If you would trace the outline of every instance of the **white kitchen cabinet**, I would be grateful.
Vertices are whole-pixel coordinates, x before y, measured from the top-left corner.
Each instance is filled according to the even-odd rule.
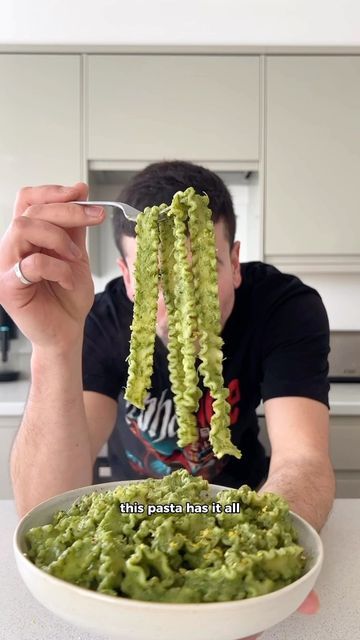
[[[335,472],[336,482],[336,498],[360,498],[360,415],[330,415],[330,457]],[[260,430],[259,439],[265,448],[267,455],[271,455],[271,448],[266,426],[265,418],[262,415],[259,419]]]
[[[336,262],[360,264],[360,210],[359,187],[360,165],[360,56],[268,56],[266,63],[266,162],[265,213],[265,254],[268,261],[285,264],[290,259],[291,263],[313,262],[323,263]]]
[[[79,55],[21,54],[0,54],[0,81],[2,87],[0,109],[1,113],[0,126],[0,172],[1,178],[0,201],[0,237],[11,219],[13,205],[17,191],[23,186],[52,183],[57,184],[71,184],[81,179],[81,72]]]
[[[21,416],[0,416],[0,499],[7,499],[13,497],[12,484],[11,486],[9,461],[12,445],[21,420]]]
[[[335,470],[336,480],[336,498],[360,498],[360,416],[331,416],[330,421],[330,456]]]
[[[88,104],[88,156],[89,160],[146,161],[176,158],[197,161],[205,160],[253,162],[259,160],[260,92],[260,65],[258,56],[214,55],[89,55],[87,80]]]

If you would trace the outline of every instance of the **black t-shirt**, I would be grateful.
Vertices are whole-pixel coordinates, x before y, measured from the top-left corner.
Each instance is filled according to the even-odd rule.
[[[194,475],[200,474],[211,482],[236,487],[246,483],[255,489],[266,475],[268,466],[264,450],[258,439],[259,428],[255,411],[261,400],[285,396],[300,396],[315,399],[328,406],[328,374],[329,330],[327,315],[319,294],[294,276],[281,273],[275,267],[259,262],[241,264],[242,283],[236,291],[234,308],[223,330],[223,373],[225,384],[230,390],[229,401],[231,405],[231,438],[242,451],[242,458],[238,460],[228,455],[218,461],[214,456],[208,438],[212,407],[212,402],[208,390],[204,389],[197,415],[198,419],[199,435],[197,443],[181,449],[176,444],[177,426],[167,364],[167,349],[160,339],[156,336],[152,382],[143,412],[122,400],[127,377],[127,366],[133,305],[127,297],[122,278],[117,278],[108,283],[104,292],[97,294],[85,326],[83,357],[83,389],[98,392],[119,401],[119,419],[112,438],[111,463],[118,468],[118,478],[161,477],[180,467],[185,467]]]

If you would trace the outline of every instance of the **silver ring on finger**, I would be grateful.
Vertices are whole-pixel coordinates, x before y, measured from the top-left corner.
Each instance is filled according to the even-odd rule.
[[[26,278],[23,273],[21,269],[21,264],[22,260],[21,259],[14,265],[13,270],[15,274],[21,283],[26,286],[34,284],[34,283]]]

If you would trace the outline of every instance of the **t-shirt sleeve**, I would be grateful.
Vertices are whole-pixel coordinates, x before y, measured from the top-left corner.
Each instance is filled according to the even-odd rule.
[[[279,303],[268,317],[264,327],[262,345],[262,362],[263,366],[261,390],[263,401],[276,397],[289,396],[300,396],[317,400],[329,407],[328,398],[329,387],[328,378],[329,328],[327,313],[320,297],[315,290],[309,290],[298,295],[294,295]]]
[[[111,324],[106,317],[98,316],[96,312],[96,308],[93,308],[87,317],[85,325],[84,334],[82,363],[83,377],[83,387],[84,391],[94,391],[108,396],[117,401],[119,396],[125,385],[126,375],[125,356],[121,348],[121,340],[115,329]]]

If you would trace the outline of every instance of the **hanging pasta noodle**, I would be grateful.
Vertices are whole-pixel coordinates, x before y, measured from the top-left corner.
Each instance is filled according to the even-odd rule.
[[[125,398],[134,405],[143,409],[147,390],[150,386],[151,375],[153,370],[153,356],[155,340],[158,293],[158,260],[157,256],[159,241],[158,218],[158,207],[152,207],[145,210],[138,218],[136,227],[137,237],[137,257],[135,265],[135,276],[136,284],[134,302],[133,320],[131,326],[131,335],[127,385],[125,394]]]
[[[169,375],[174,398],[178,427],[178,446],[183,447],[196,442],[198,435],[196,416],[201,392],[198,386],[199,373],[213,400],[213,414],[211,420],[209,437],[215,456],[219,458],[227,454],[240,458],[242,454],[231,441],[229,428],[230,420],[229,390],[225,388],[222,372],[222,346],[220,312],[218,293],[215,237],[208,197],[196,194],[190,186],[186,191],[175,193],[170,207],[163,205],[146,209],[138,218],[136,227],[137,241],[137,256],[135,266],[135,277],[136,285],[129,360],[129,371],[125,399],[139,408],[144,408],[144,402],[151,378],[156,327],[156,314],[159,280],[162,287],[168,316],[169,340],[168,349]],[[198,345],[200,363],[197,371],[196,362]]]
[[[183,447],[196,441],[198,434],[195,414],[201,394],[198,384],[198,376],[195,364],[196,358],[196,351],[194,339],[197,333],[197,315],[194,298],[192,294],[194,285],[191,265],[188,259],[188,251],[186,235],[186,223],[187,213],[181,205],[178,194],[173,199],[169,216],[164,220],[160,222],[160,258],[163,292],[167,310],[169,330],[169,373],[174,397],[177,419],[179,427],[178,434],[178,445]]]

